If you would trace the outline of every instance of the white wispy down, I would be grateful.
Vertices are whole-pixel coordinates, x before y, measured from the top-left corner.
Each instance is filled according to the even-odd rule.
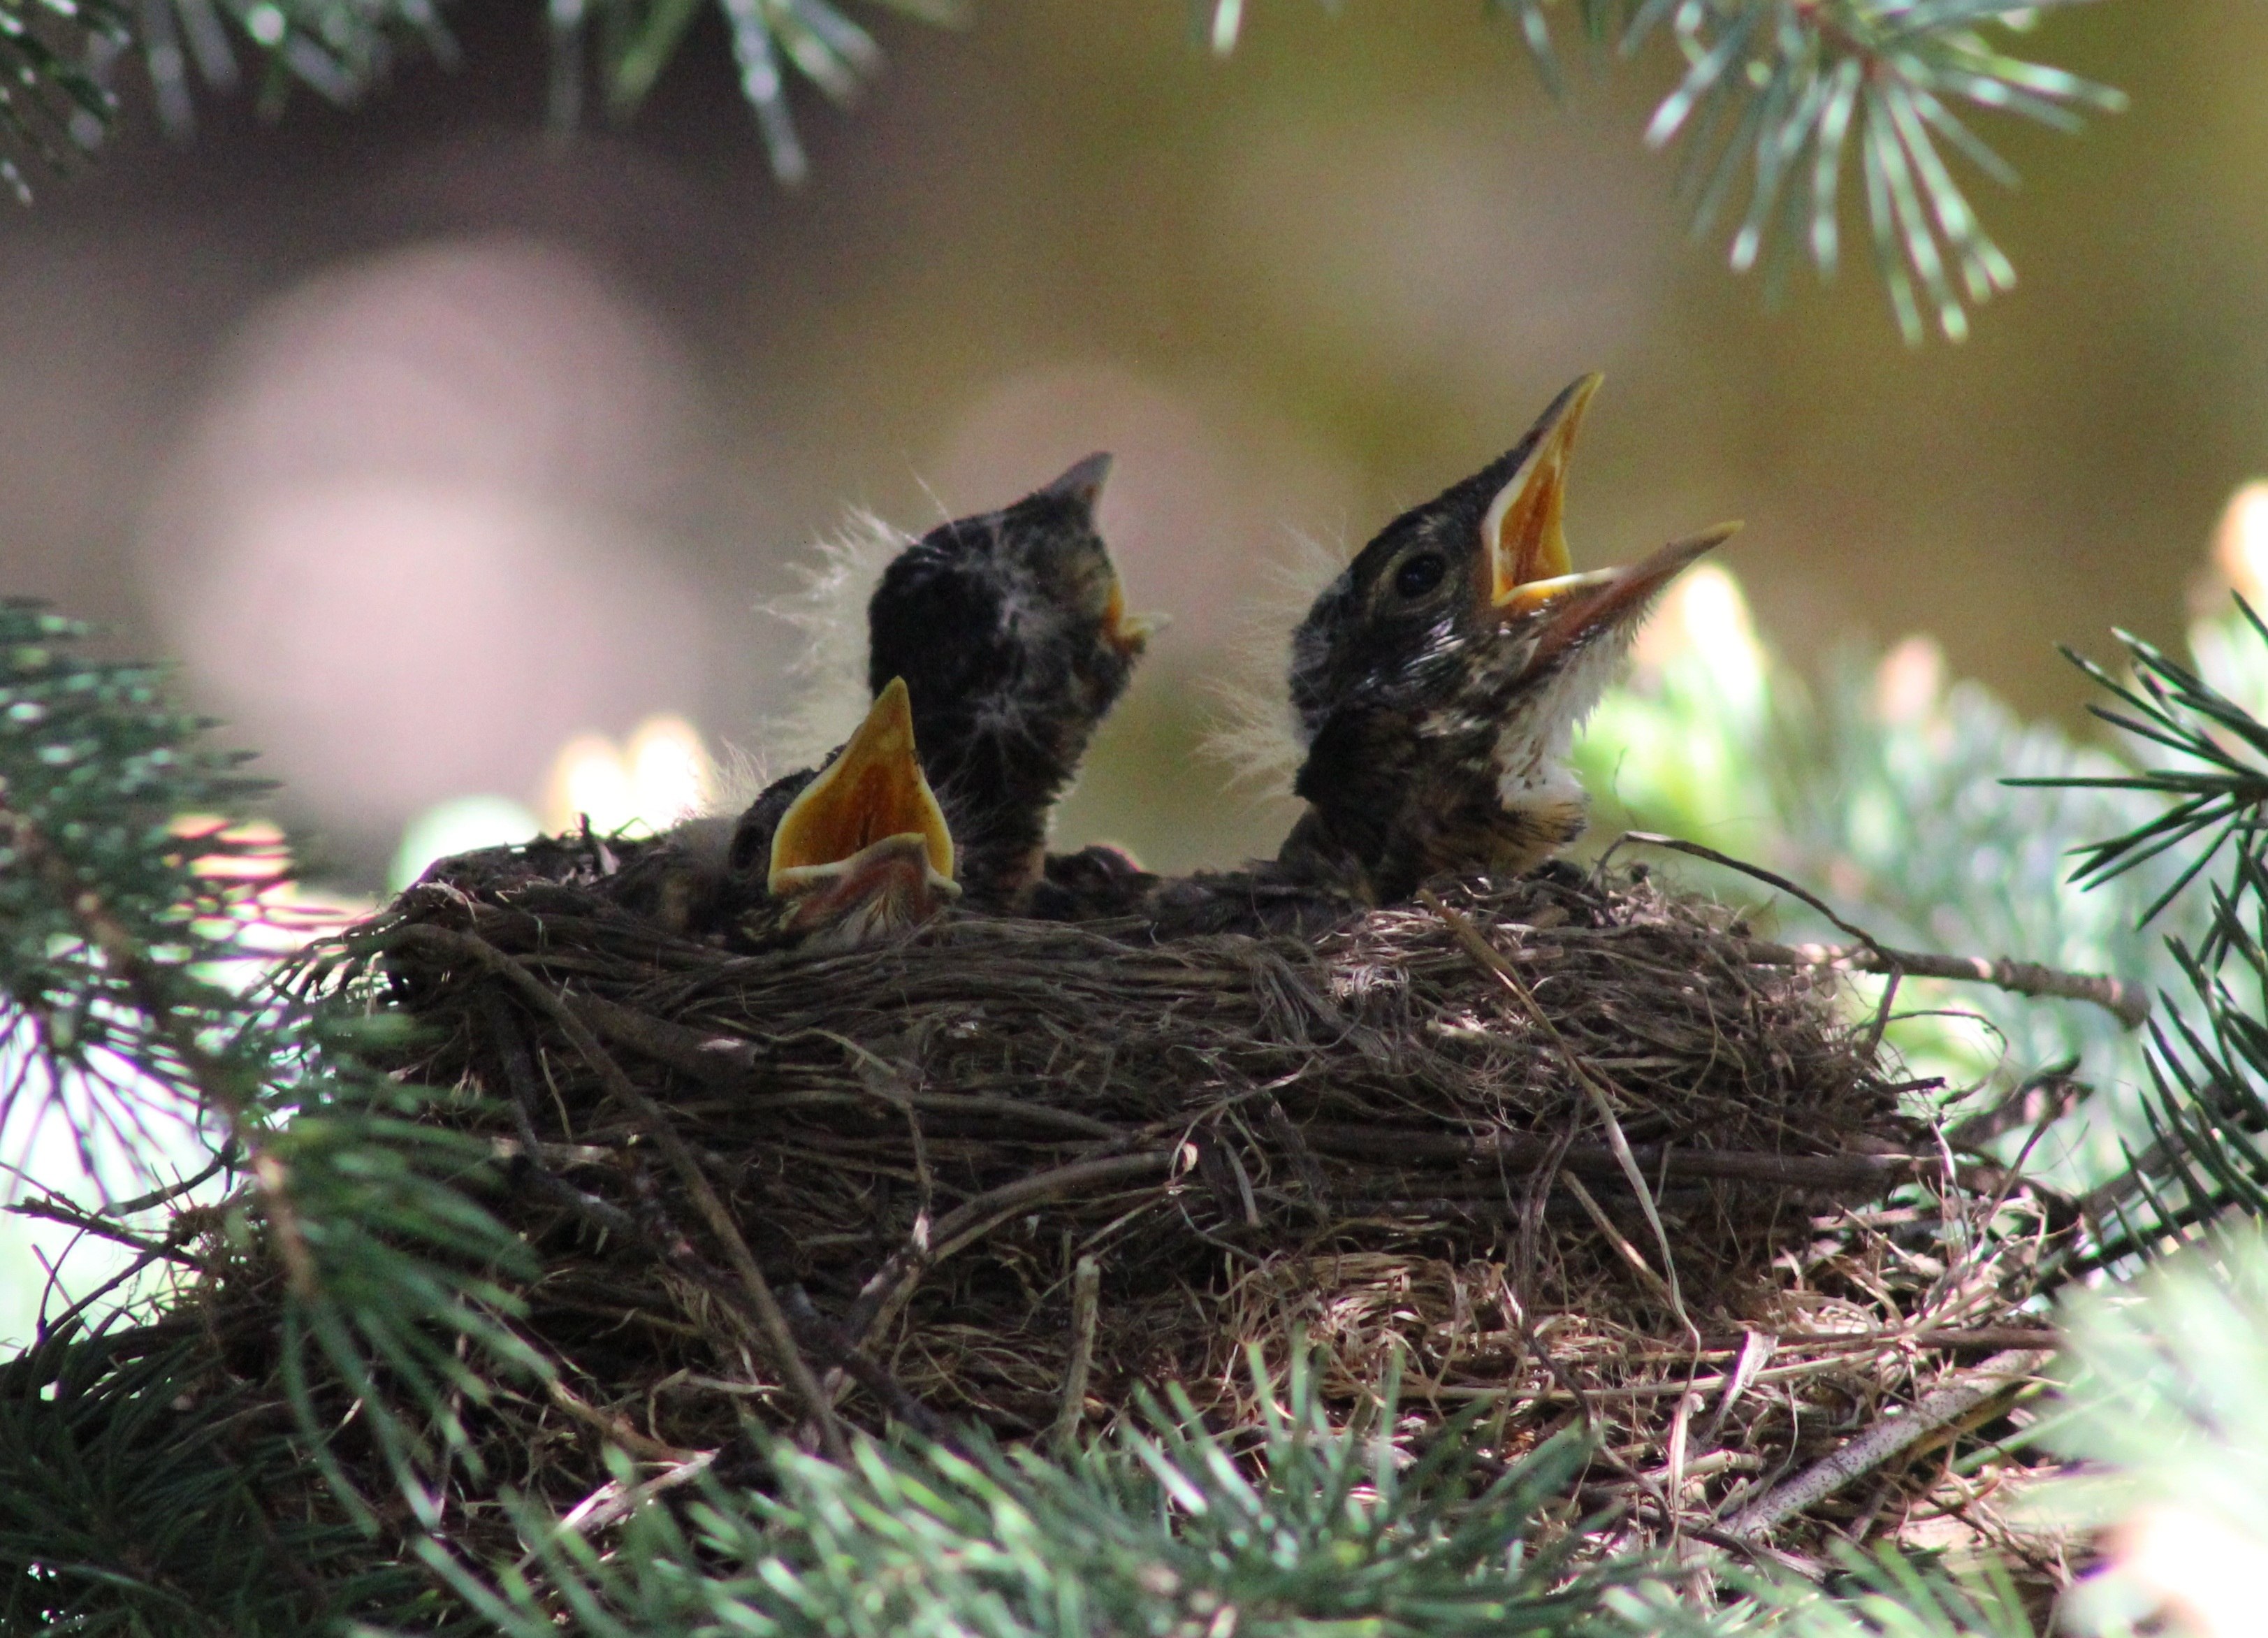
[[[763,724],[761,758],[735,750],[729,778],[750,771],[777,777],[779,772],[815,765],[854,731],[872,703],[867,683],[866,605],[887,564],[915,538],[868,511],[857,510],[834,535],[819,540],[797,571],[802,584],[796,592],[761,605],[762,612],[792,627],[802,638],[801,650],[787,669],[792,690],[792,704]]]
[[[1286,692],[1290,636],[1321,591],[1342,572],[1353,554],[1350,542],[1329,542],[1303,533],[1291,533],[1289,553],[1270,564],[1263,587],[1243,611],[1229,650],[1227,675],[1211,688],[1215,710],[1200,747],[1207,757],[1229,768],[1231,786],[1245,786],[1259,798],[1289,797],[1293,778],[1306,754]]]

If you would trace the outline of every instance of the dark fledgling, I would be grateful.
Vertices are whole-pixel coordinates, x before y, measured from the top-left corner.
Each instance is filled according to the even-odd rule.
[[[718,940],[748,951],[798,946],[818,949],[847,948],[910,928],[957,898],[954,839],[917,758],[906,688],[895,681],[883,690],[858,730],[818,768],[799,771],[774,782],[740,816],[692,818],[651,839],[550,838],[442,861],[427,873],[426,881],[508,889],[518,882],[578,884],[617,908],[683,936]]]
[[[1517,446],[1484,469],[1391,521],[1319,596],[1293,636],[1289,683],[1304,755],[1293,789],[1308,804],[1278,861],[1288,879],[1330,885],[1369,904],[1399,901],[1436,873],[1476,871],[1511,876],[1533,868],[1575,839],[1585,825],[1587,798],[1565,764],[1573,733],[1612,677],[1653,596],[1686,565],[1730,535],[1730,525],[1675,543],[1626,568],[1573,574],[1562,525],[1566,470],[1576,432],[1599,378],[1588,375],[1565,389]]]
[[[762,861],[764,896],[736,919],[739,939],[754,946],[798,941],[822,948],[846,948],[907,930],[959,897],[955,841],[923,771],[906,683],[894,678],[883,688],[857,733],[818,771],[776,781],[737,822],[727,854],[727,871],[739,881],[754,878]]]
[[[1124,691],[1154,623],[1128,614],[1123,590],[1093,515],[1110,459],[1098,454],[1008,508],[944,524],[906,548],[887,568],[868,606],[870,687],[902,676],[911,692],[914,732],[930,783],[949,817],[960,859],[959,878],[971,904],[993,911],[1022,908],[1041,877],[1049,810],[1070,784],[1095,728]]]

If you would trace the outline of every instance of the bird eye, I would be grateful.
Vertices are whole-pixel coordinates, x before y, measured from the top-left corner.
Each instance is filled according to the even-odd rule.
[[[1414,599],[1431,592],[1441,582],[1447,569],[1446,559],[1440,553],[1425,552],[1413,556],[1403,562],[1396,572],[1394,583],[1396,592],[1404,598]]]

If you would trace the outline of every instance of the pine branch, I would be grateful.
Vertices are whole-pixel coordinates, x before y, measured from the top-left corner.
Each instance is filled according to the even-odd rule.
[[[431,1544],[426,1556],[510,1638],[550,1634],[563,1614],[593,1634],[726,1630],[865,1638],[913,1632],[1043,1634],[1225,1633],[1278,1638],[1329,1629],[1428,1637],[1524,1632],[1629,1634],[1631,1627],[1604,1606],[1609,1593],[1647,1588],[1657,1569],[1642,1557],[1578,1565],[1580,1531],[1550,1531],[1544,1518],[1587,1458],[1583,1435],[1567,1431],[1504,1472],[1484,1452],[1477,1406],[1405,1465],[1392,1446],[1396,1389],[1348,1426],[1334,1425],[1302,1347],[1285,1380],[1272,1381],[1255,1355],[1251,1367],[1264,1425],[1255,1449],[1230,1445],[1178,1390],[1145,1405],[1139,1425],[1057,1462],[978,1442],[964,1455],[932,1445],[859,1444],[843,1466],[769,1442],[767,1484],[738,1490],[707,1472],[689,1475],[690,1503],[640,1506],[606,1547],[530,1509],[519,1520],[540,1575],[506,1579],[500,1591]],[[637,1480],[624,1463],[615,1487],[633,1493]]]
[[[2228,874],[2208,886],[2206,922],[2197,937],[2170,933],[2165,941],[2190,1002],[2151,1024],[2146,1062],[2149,1084],[2142,1103],[2149,1141],[2128,1144],[2126,1169],[2086,1199],[2096,1243],[2073,1267],[2093,1267],[2192,1238],[2228,1211],[2268,1218],[2268,843],[2263,843],[2262,806],[2268,801],[2268,727],[2195,671],[2137,638],[2118,632],[2133,667],[2130,681],[2065,651],[2118,703],[2095,713],[2143,743],[2175,754],[2170,761],[2131,775],[2015,778],[2007,783],[2112,790],[2161,799],[2157,809],[2117,835],[2079,847],[2073,881],[2098,887],[2188,851],[2170,884],[2151,900],[2143,919],[2155,918],[2224,857]],[[2240,596],[2235,604],[2249,635],[2268,650],[2268,628]]]
[[[261,964],[246,936],[282,873],[274,843],[240,823],[242,805],[265,786],[239,772],[244,758],[208,745],[205,722],[172,705],[158,668],[89,660],[80,648],[90,630],[26,602],[0,603],[0,1027],[22,1067],[0,1100],[0,1129],[25,1131],[54,1114],[70,1122],[82,1154],[96,1157],[105,1133],[122,1140],[105,1158],[158,1180],[130,1140],[181,1106],[223,1136],[221,1172],[249,1175],[232,1214],[244,1228],[258,1224],[288,1276],[292,1396],[313,1459],[327,1465],[320,1380],[306,1369],[316,1355],[363,1409],[415,1516],[438,1522],[431,1479],[468,1445],[453,1397],[489,1391],[460,1349],[509,1371],[541,1376],[541,1366],[504,1323],[516,1306],[496,1273],[531,1272],[526,1249],[464,1192],[490,1165],[486,1147],[419,1121],[424,1095],[366,1069],[356,1051],[374,1025],[354,1015],[349,995],[311,1005],[265,986],[221,982]],[[343,1494],[368,1523],[376,1511],[331,1467]],[[116,1238],[124,1206],[99,1214]]]
[[[432,0],[142,0],[131,13],[130,35],[97,62],[136,60],[146,77],[160,126],[172,136],[187,136],[196,126],[194,78],[212,92],[234,92],[247,79],[239,52],[259,65],[253,76],[264,109],[274,112],[292,85],[303,85],[334,104],[350,107],[382,80],[406,47],[422,50],[453,67],[458,50]]]
[[[2016,778],[2012,785],[2132,790],[2162,798],[2166,807],[2124,833],[2082,849],[2073,879],[2085,885],[2110,881],[2155,858],[2203,837],[2205,845],[2148,908],[2144,919],[2154,918],[2228,846],[2235,850],[2240,873],[2248,859],[2257,864],[2262,854],[2261,810],[2268,802],[2268,727],[2195,672],[2139,638],[2122,631],[2114,632],[2132,661],[2133,681],[2126,682],[2067,647],[2066,656],[2118,701],[2117,707],[2089,706],[2093,714],[2144,742],[2174,753],[2177,760],[2123,778]],[[2252,634],[2268,646],[2268,627],[2240,594],[2233,600]]]
[[[1513,14],[1542,75],[1556,92],[1562,81],[1550,16],[1571,10],[1584,37],[1630,56],[1658,33],[1670,35],[1685,65],[1682,81],[1658,106],[1645,135],[1650,147],[1685,144],[1681,179],[1697,240],[1719,231],[1745,186],[1747,203],[1732,231],[1728,259],[1736,272],[1765,265],[1769,289],[1777,296],[1800,245],[1824,278],[1840,262],[1842,198],[1855,149],[1874,262],[1905,339],[1918,343],[1930,324],[1956,342],[1969,332],[1967,309],[2014,285],[2014,267],[1983,227],[1955,172],[1957,161],[2007,187],[2016,176],[1965,117],[1975,111],[2012,114],[2074,131],[2084,112],[2113,113],[2124,106],[2120,92],[2000,49],[1993,36],[2083,0],[2017,4],[2007,0],[1491,0],[1496,9]]]
[[[1884,1544],[1872,1551],[1838,1541],[1831,1551],[1837,1584],[1831,1596],[1808,1583],[1734,1575],[1729,1579],[1750,1593],[1763,1618],[1760,1629],[1784,1638],[2036,1638],[2025,1600],[2003,1566],[1992,1559],[1950,1577],[1940,1566],[1909,1557],[1894,1545]]]
[[[129,36],[126,10],[119,0],[45,0],[45,4],[13,8],[0,15],[0,180],[24,203],[31,198],[26,165],[49,171],[68,169],[78,154],[98,144],[114,112],[115,101],[94,65],[123,48]]]
[[[453,67],[460,54],[436,0],[62,0],[0,15],[0,181],[28,202],[30,170],[61,171],[105,140],[121,105],[121,77],[130,66],[145,83],[160,129],[179,138],[196,129],[198,93],[232,94],[250,82],[265,112],[274,113],[296,85],[341,107],[353,106],[382,84],[404,53],[416,52]],[[839,104],[851,104],[882,66],[874,38],[834,0],[714,0],[725,22],[740,88],[753,108],[776,175],[791,184],[805,178],[809,165],[789,107],[790,79],[800,76]],[[705,0],[549,0],[544,11],[551,43],[550,114],[562,129],[581,122],[586,87],[595,77],[609,116],[628,118],[676,55]],[[968,0],[869,0],[872,4],[942,26],[966,21]]]
[[[239,1397],[217,1383],[201,1348],[181,1345],[132,1357],[129,1337],[65,1332],[0,1369],[0,1631],[32,1633],[180,1633],[187,1638],[276,1638],[323,1629],[344,1616],[409,1624],[431,1605],[430,1583],[413,1567],[372,1560],[361,1534],[347,1525],[309,1522],[288,1499],[303,1489],[297,1456],[284,1439],[245,1427]]]
[[[882,66],[882,53],[871,34],[832,0],[715,0],[727,27],[740,89],[755,114],[775,176],[792,185],[806,179],[810,166],[788,105],[788,75],[792,69],[841,107],[853,104]],[[581,121],[594,33],[599,46],[595,71],[608,115],[619,121],[633,114],[677,55],[703,0],[550,0],[548,12],[552,39],[551,114],[556,126],[571,127]],[[968,0],[874,0],[889,9],[939,26],[959,26],[968,18]]]
[[[185,1090],[202,1110],[240,1135],[269,1069],[266,1050],[246,1029],[259,1009],[211,978],[249,954],[241,936],[257,916],[257,895],[278,881],[270,843],[220,822],[181,822],[177,816],[237,808],[265,786],[239,773],[243,757],[206,747],[203,722],[171,705],[156,668],[96,663],[78,652],[90,630],[30,603],[0,603],[0,1029],[24,1065],[0,1098],[0,1129],[24,1132],[37,1119],[36,1103],[69,1103],[82,1132],[114,1133],[127,1163],[151,1115],[152,1087]]]
[[[1978,113],[2010,114],[2073,131],[2084,114],[2123,107],[2119,92],[2002,49],[1995,39],[2073,0],[1490,0],[1516,22],[1543,77],[1557,93],[1564,80],[1552,19],[1571,11],[1583,38],[1630,56],[1658,33],[1671,39],[1685,67],[1646,129],[1650,146],[1684,145],[1681,182],[1697,240],[1718,232],[1746,192],[1728,253],[1737,272],[1763,265],[1773,296],[1804,248],[1825,277],[1841,260],[1842,196],[1854,167],[1861,179],[1872,252],[1903,334],[1918,343],[1931,322],[1951,340],[1967,335],[1968,308],[2013,285],[2014,267],[1983,227],[1956,172],[1964,166],[2008,186],[2015,173],[1969,122]],[[22,158],[52,169],[100,142],[114,115],[115,66],[131,59],[145,74],[161,125],[179,136],[195,128],[194,77],[213,92],[233,91],[244,77],[239,52],[261,64],[261,100],[272,108],[294,84],[346,106],[379,85],[405,47],[453,63],[457,47],[431,0],[48,0],[0,31],[0,180],[27,197]],[[776,176],[795,184],[810,168],[790,107],[790,78],[800,76],[840,106],[853,103],[882,65],[875,38],[836,0],[718,0],[740,88],[754,113]],[[552,122],[563,129],[580,123],[593,81],[609,117],[628,118],[681,52],[705,0],[548,0]],[[1235,48],[1246,0],[1196,0],[1199,33],[1217,55]],[[970,0],[869,0],[939,26],[965,22]]]

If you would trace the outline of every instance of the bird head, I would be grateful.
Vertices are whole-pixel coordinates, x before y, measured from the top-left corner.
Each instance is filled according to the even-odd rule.
[[[946,523],[905,548],[887,566],[868,604],[869,680],[876,690],[894,675],[908,681],[926,771],[949,811],[963,851],[963,880],[974,900],[989,907],[1010,906],[1032,887],[1042,867],[1049,810],[1071,780],[1096,727],[1123,692],[1158,622],[1130,614],[1123,587],[1095,524],[1094,512],[1110,459],[1097,454],[1005,509]]]
[[[1160,620],[1130,613],[1124,588],[1095,523],[1094,510],[1112,459],[1098,453],[1006,508],[942,524],[901,553],[887,567],[869,603],[869,682],[878,690],[891,676],[906,676],[914,687],[917,721],[942,723],[952,712],[976,712],[975,729],[1004,737],[1027,734],[1055,746],[1067,734],[1075,742],[1060,748],[1073,761],[1094,727],[1123,692]],[[966,738],[969,727],[956,725],[947,736],[924,732],[933,750]]]
[[[1494,732],[1511,706],[1571,728],[1595,698],[1652,598],[1679,570],[1731,534],[1732,524],[1674,543],[1634,565],[1574,573],[1563,524],[1569,461],[1584,413],[1602,379],[1592,373],[1565,387],[1515,446],[1484,469],[1391,521],[1317,599],[1293,638],[1290,690],[1302,738],[1310,745],[1333,715],[1351,711],[1399,712],[1421,734],[1452,734],[1462,725]]]
[[[865,719],[831,763],[809,781],[781,815],[771,837],[767,880],[780,932],[839,948],[916,925],[958,896],[954,839],[917,758],[908,688],[895,678],[881,690]]]
[[[1510,617],[1526,612],[1518,588],[1565,578],[1572,567],[1562,526],[1567,473],[1576,433],[1601,378],[1594,373],[1568,386],[1513,448],[1478,473],[1390,521],[1318,597],[1293,637],[1290,690],[1301,738],[1311,742],[1332,712],[1347,708],[1418,706],[1439,698],[1465,669],[1476,647],[1492,646]]]
[[[1731,534],[1729,525],[1673,543],[1633,565],[1575,573],[1563,526],[1568,468],[1577,431],[1601,378],[1589,374],[1565,387],[1518,444],[1480,472],[1393,520],[1318,597],[1292,641],[1291,695],[1307,757],[1294,788],[1320,808],[1373,808],[1448,801],[1443,792],[1488,789],[1489,806],[1532,810],[1537,836],[1571,836],[1581,829],[1582,793],[1563,765],[1574,730],[1602,693],[1656,593],[1683,567]],[[1383,812],[1342,814],[1382,844],[1397,831]]]

